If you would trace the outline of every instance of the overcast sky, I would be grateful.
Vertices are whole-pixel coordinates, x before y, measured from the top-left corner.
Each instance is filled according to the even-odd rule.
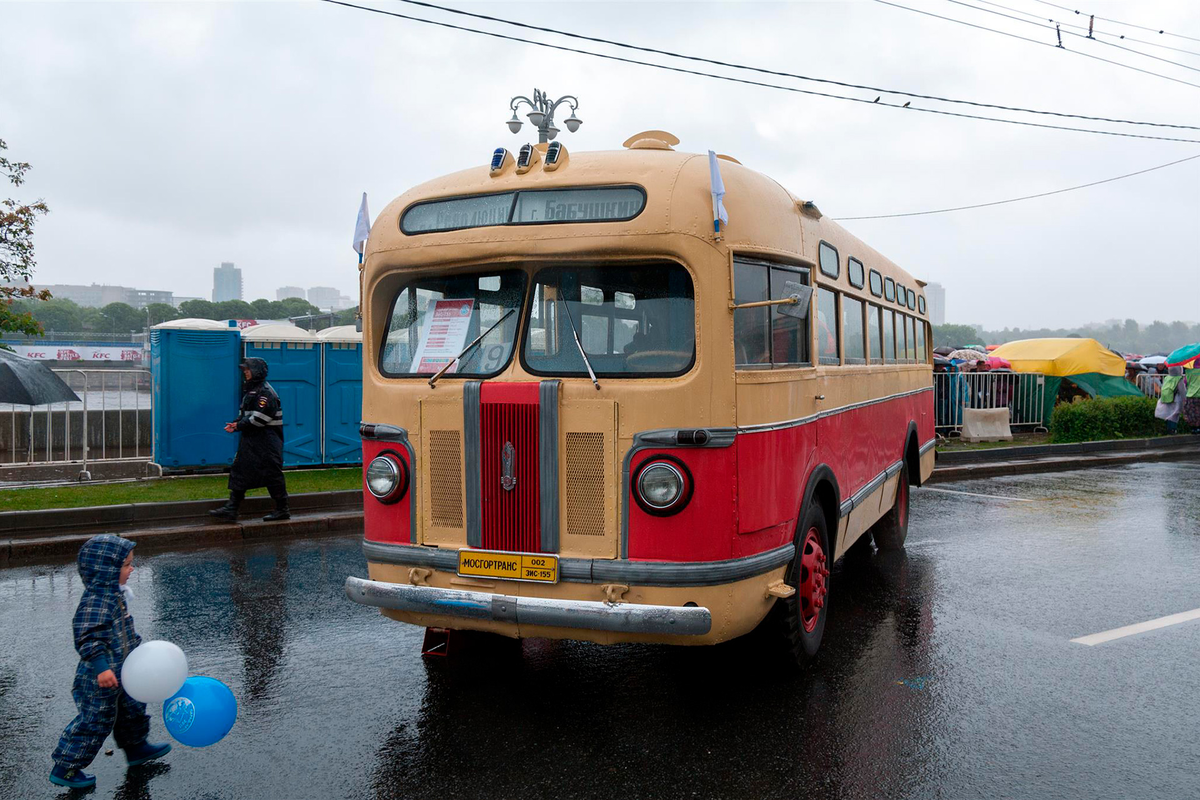
[[[317,2],[60,3],[0,1],[0,132],[11,157],[34,164],[19,199],[45,198],[53,212],[37,226],[38,279],[44,283],[111,283],[210,297],[213,267],[230,260],[243,269],[247,299],[270,297],[283,285],[329,285],[356,296],[356,258],[349,245],[361,191],[375,212],[415,183],[487,161],[494,146],[516,148],[536,133],[508,133],[508,98],[538,89],[580,97],[581,130],[560,136],[571,150],[615,149],[633,132],[660,127],[680,137],[680,150],[728,152],[836,217],[908,212],[993,201],[1078,185],[1200,154],[1200,144],[1131,139],[1006,125],[826,99],[622,64],[444,29]],[[865,0],[779,3],[464,3],[445,0],[445,5],[581,33],[783,71],[933,95],[1063,112],[1200,126],[1200,88]],[[1200,159],[1115,183],[1011,205],[924,217],[846,222],[848,228],[918,277],[947,287],[947,321],[1002,327],[1068,326],[1114,318],[1200,320]],[[1084,11],[1200,39],[1200,4],[1194,0],[1086,1]],[[1200,56],[1128,42],[1123,44],[1193,67],[1187,69],[1067,36],[1068,47],[1200,85]],[[909,6],[1050,42],[1055,34],[942,0],[896,0]],[[375,7],[612,53],[621,51],[449,15],[390,0],[350,0]],[[1200,43],[1098,22],[1097,31],[1120,33],[1200,53]],[[1005,6],[1076,23],[1082,18],[1031,0],[995,0]],[[879,92],[847,90],[712,68],[730,74],[873,99]],[[1200,131],[1124,126],[1127,131],[1200,140]],[[1101,123],[1023,116],[1043,123],[1115,128]]]

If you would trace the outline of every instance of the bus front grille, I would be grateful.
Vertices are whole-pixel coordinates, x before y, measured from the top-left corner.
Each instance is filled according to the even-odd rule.
[[[566,492],[565,499],[566,532],[571,535],[600,536],[605,535],[605,481],[604,434],[599,432],[568,432],[566,436],[565,459]]]
[[[433,430],[429,432],[430,474],[430,510],[431,522],[435,527],[450,528],[463,528],[463,518],[461,450],[461,432],[454,430]]]
[[[541,552],[539,448],[539,405],[538,384],[485,384],[480,397],[480,490],[482,533],[482,548],[499,550],[526,552]]]

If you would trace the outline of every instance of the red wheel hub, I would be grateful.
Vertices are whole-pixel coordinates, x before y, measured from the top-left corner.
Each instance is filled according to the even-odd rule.
[[[826,556],[822,547],[820,533],[816,527],[812,527],[807,533],[802,545],[800,562],[801,570],[799,585],[800,615],[804,631],[810,633],[815,629],[826,600],[828,571]]]

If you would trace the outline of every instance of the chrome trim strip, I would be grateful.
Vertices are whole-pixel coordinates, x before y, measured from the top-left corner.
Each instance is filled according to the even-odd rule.
[[[702,607],[684,607],[522,597],[373,581],[350,576],[345,581],[345,593],[350,600],[365,605],[407,612],[531,625],[642,634],[705,635],[712,629],[711,611]]]
[[[471,380],[463,383],[464,439],[464,459],[465,507],[467,542],[470,547],[482,547],[482,523],[480,453],[481,445],[481,381]]]
[[[794,555],[794,543],[748,557],[721,561],[703,562],[636,562],[624,560],[559,558],[559,581],[564,582],[597,584],[604,583],[621,583],[644,586],[705,586],[732,582],[760,575],[790,562]],[[362,547],[367,562],[429,568],[452,573],[457,573],[458,559],[457,550],[376,542],[364,540]]]
[[[393,443],[403,446],[408,455],[410,468],[409,476],[410,540],[414,545],[417,541],[417,531],[415,522],[418,493],[418,470],[414,449],[409,441],[407,430],[399,427],[385,424],[360,423],[360,438]],[[372,434],[368,436],[368,425]]]
[[[622,468],[622,509],[620,555],[621,559],[628,558],[629,517],[630,495],[630,471],[632,458],[638,452],[645,449],[688,448],[724,448],[733,445],[738,430],[734,428],[671,428],[645,431],[635,434],[630,448],[624,458]],[[678,435],[681,430],[703,430],[709,437],[704,445],[689,444],[683,445],[678,444]]]
[[[841,517],[845,517],[864,502],[866,498],[877,490],[889,479],[899,472],[903,465],[903,461],[897,461],[873,478],[847,500],[842,503],[839,511]]]
[[[559,530],[560,518],[559,495],[559,401],[561,380],[544,380],[539,383],[539,485],[541,502],[540,519],[540,550],[544,553],[557,553],[559,549]]]
[[[936,436],[919,447],[919,455],[923,456],[923,455],[936,446]]]
[[[828,417],[876,404],[906,397],[926,392],[932,392],[934,387],[930,386],[860,402],[827,410],[808,416],[791,420],[738,427],[737,433],[754,433],[778,430],[804,425]]]

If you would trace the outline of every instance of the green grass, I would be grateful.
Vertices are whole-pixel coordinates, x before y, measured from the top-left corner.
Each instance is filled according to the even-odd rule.
[[[944,443],[938,445],[936,449],[940,452],[952,452],[968,450],[997,449],[999,448],[1049,444],[1049,434],[1015,434],[1012,441],[985,442],[971,443],[963,441],[958,438],[947,439]]]
[[[208,476],[155,478],[137,482],[0,490],[0,511],[35,510],[143,503],[168,502],[227,498],[227,475]],[[360,489],[362,485],[361,468],[355,467],[343,469],[304,470],[285,473],[289,494],[310,492]],[[265,488],[249,492],[248,496],[267,495]]]

